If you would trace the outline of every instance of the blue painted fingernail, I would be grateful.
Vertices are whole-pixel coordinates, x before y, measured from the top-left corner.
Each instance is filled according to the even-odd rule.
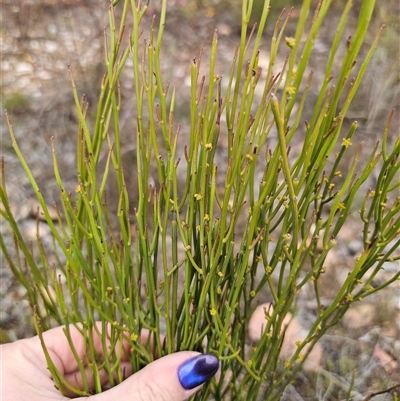
[[[200,385],[209,380],[218,370],[219,366],[219,362],[218,358],[213,355],[208,354],[200,355],[194,357],[183,363],[178,369],[178,378],[183,388],[187,390],[191,389]]]

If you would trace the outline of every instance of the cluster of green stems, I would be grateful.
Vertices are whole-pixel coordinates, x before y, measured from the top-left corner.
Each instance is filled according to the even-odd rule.
[[[199,350],[217,355],[221,361],[221,373],[193,399],[276,399],[296,374],[314,345],[333,326],[337,324],[352,304],[391,284],[400,273],[374,287],[372,282],[387,261],[399,260],[400,205],[398,180],[400,140],[389,138],[391,113],[380,143],[365,158],[360,144],[346,172],[340,170],[349,153],[358,124],[354,121],[344,134],[343,123],[379,39],[380,31],[357,71],[354,67],[372,15],[375,1],[363,1],[355,34],[347,44],[337,78],[331,78],[353,1],[347,1],[332,41],[323,79],[310,120],[302,127],[307,96],[313,84],[313,71],[306,75],[315,39],[333,0],[322,1],[310,19],[311,0],[303,1],[294,38],[283,36],[292,11],[283,12],[276,23],[269,49],[269,65],[265,72],[259,65],[259,56],[266,46],[263,34],[269,11],[269,1],[265,1],[258,25],[248,29],[253,0],[242,0],[242,32],[228,77],[215,74],[218,43],[217,31],[212,40],[207,75],[201,76],[202,53],[191,61],[190,132],[187,138],[181,134],[181,126],[174,121],[176,87],[164,82],[162,70],[162,41],[168,2],[163,0],[157,30],[154,19],[145,35],[140,28],[147,6],[140,1],[120,0],[110,6],[108,31],[105,36],[105,72],[98,101],[96,119],[90,129],[85,99],[79,97],[71,72],[72,87],[80,125],[77,140],[77,187],[74,196],[66,191],[57,161],[56,144],[52,141],[54,168],[62,205],[55,222],[50,215],[44,197],[19,148],[8,117],[13,146],[36,193],[53,238],[56,263],[52,264],[38,234],[35,253],[22,235],[8,201],[4,166],[0,188],[1,212],[14,232],[17,258],[6,248],[4,238],[0,235],[0,245],[16,277],[26,286],[32,307],[44,303],[44,311],[35,307],[35,319],[39,335],[54,324],[64,324],[67,339],[70,325],[75,325],[87,341],[87,360],[77,360],[83,374],[87,365],[96,379],[104,368],[113,386],[123,380],[121,340],[130,344],[133,372],[160,356],[181,350]],[[359,202],[363,248],[341,288],[328,306],[321,303],[320,280],[328,253],[336,246],[336,237]],[[120,115],[123,99],[119,82],[124,79],[133,79],[136,130],[131,139],[136,144],[138,194],[128,194],[122,162]],[[295,309],[299,291],[310,282],[314,291],[317,315],[304,341],[298,342],[295,353],[286,362],[280,359],[285,317]],[[269,293],[275,308],[265,311],[264,331],[258,344],[249,350],[247,324],[261,294]],[[116,217],[109,214],[106,194],[111,170],[115,172],[119,197]],[[91,393],[86,380],[82,389],[74,389],[62,377],[46,353],[55,384],[64,392],[67,388],[82,396]],[[360,191],[373,172],[379,174],[374,187],[361,200]],[[284,45],[289,53],[280,72],[275,69],[278,51]],[[93,333],[101,337],[104,345],[102,360],[94,352]],[[291,155],[290,145],[302,134],[300,153]],[[106,166],[100,171],[99,159],[105,148],[108,154]],[[156,186],[149,185],[152,167],[157,171]],[[151,333],[144,343],[139,335],[143,328]],[[95,381],[95,392],[102,392],[100,381]],[[132,71],[127,71],[127,59],[132,59]],[[225,142],[223,157],[216,151]],[[311,18],[311,26],[307,34],[303,29]],[[137,205],[131,210],[133,196]]]

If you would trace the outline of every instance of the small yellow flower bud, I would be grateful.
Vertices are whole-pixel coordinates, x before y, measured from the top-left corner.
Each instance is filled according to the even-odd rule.
[[[285,90],[287,94],[292,95],[296,93],[296,87],[292,86],[288,86],[290,87],[286,87]]]
[[[341,145],[345,147],[346,149],[350,146],[352,145],[352,144],[349,138],[344,138]]]
[[[291,37],[286,37],[285,39],[285,43],[288,47],[292,48],[296,46],[296,42],[295,38]]]

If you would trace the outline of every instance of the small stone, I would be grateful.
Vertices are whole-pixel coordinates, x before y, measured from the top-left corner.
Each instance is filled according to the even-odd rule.
[[[367,303],[360,303],[358,304],[354,304],[346,313],[343,318],[343,324],[347,327],[353,330],[369,327],[373,324],[375,315],[376,315],[373,304]]]
[[[288,312],[283,321],[283,328],[287,326],[281,350],[280,358],[287,360],[290,359],[297,349],[297,342],[303,342],[309,332]],[[270,311],[271,314],[274,308],[269,302],[258,306],[252,315],[249,321],[248,332],[250,339],[255,342],[259,341],[261,337],[267,322],[265,315],[265,311]],[[321,364],[323,353],[321,345],[316,343],[304,363],[303,368],[306,370],[318,370]],[[302,350],[301,354],[305,354],[309,347],[308,343]]]
[[[2,326],[8,323],[10,319],[10,315],[4,311],[0,311],[0,325]]]

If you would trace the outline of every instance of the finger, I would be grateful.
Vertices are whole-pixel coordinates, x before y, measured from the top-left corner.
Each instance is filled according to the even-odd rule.
[[[161,358],[153,362],[117,386],[107,391],[92,397],[94,401],[183,401],[199,390],[202,384],[212,378],[219,368],[219,361],[214,355],[205,355],[189,351],[182,351]]]
[[[49,330],[43,333],[43,337],[46,347],[50,354],[55,356],[60,366],[57,367],[63,375],[73,374],[79,370],[78,363],[74,355],[71,351],[71,347],[67,337],[63,330],[65,330],[65,325]],[[79,361],[83,360],[88,351],[88,345],[81,333],[75,326],[70,325],[69,334]],[[92,331],[91,341],[95,352],[100,360],[103,357],[104,345],[102,337],[102,322],[96,322],[96,327]],[[119,350],[122,361],[129,361],[131,352],[129,341],[123,341],[113,345],[113,350]],[[149,332],[143,328],[140,335],[141,343],[145,344],[149,336]],[[106,324],[106,347],[111,347],[109,338],[110,332],[110,325]],[[152,341],[150,341],[149,347],[152,348]],[[161,335],[161,340],[164,338]]]
[[[90,389],[94,388],[95,379],[93,375],[93,370],[86,366],[84,368],[83,378],[76,359],[72,351],[66,335],[63,331],[66,327],[62,326],[47,331],[43,333],[43,337],[45,344],[53,363],[62,376],[74,387],[83,390],[87,385]],[[131,352],[129,341],[118,342],[112,348],[117,355],[116,358],[120,359],[120,368],[126,378],[132,374],[132,367],[130,362]],[[77,327],[70,325],[69,330],[69,334],[79,361],[85,363],[86,355],[88,351],[86,341]],[[94,350],[97,354],[100,362],[103,357],[103,349],[104,345],[101,338],[102,334],[102,323],[97,321],[95,329],[93,327],[91,340]],[[110,375],[103,369],[99,369],[97,380],[99,380],[103,389],[109,388]],[[145,345],[148,341],[149,333],[146,329],[141,331],[141,343]],[[109,334],[105,338],[106,346],[110,347]],[[68,395],[72,397],[75,393],[64,389]],[[108,334],[110,331],[110,326],[106,325],[104,329]],[[119,381],[116,371],[113,379]],[[153,339],[151,336],[149,346],[151,349]],[[40,341],[36,336],[35,341]]]

